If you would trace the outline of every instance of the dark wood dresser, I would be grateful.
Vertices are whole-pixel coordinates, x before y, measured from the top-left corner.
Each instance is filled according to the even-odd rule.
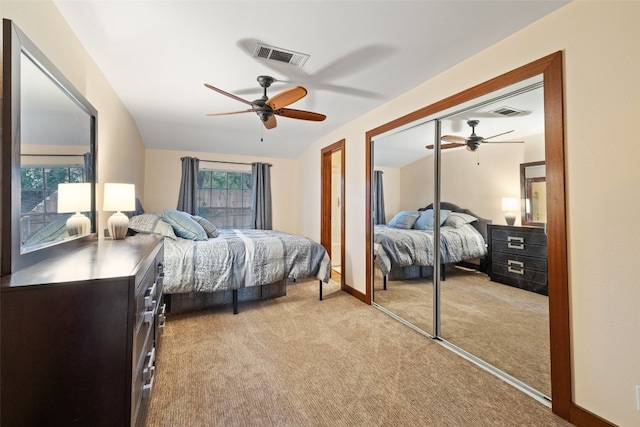
[[[121,240],[102,239],[64,255],[44,261],[2,278],[1,343],[1,426],[139,426],[143,424],[155,374],[155,357],[163,325],[162,288],[164,251],[162,239],[151,235],[138,235]]]
[[[544,228],[519,226],[495,225],[488,225],[488,246],[489,252],[488,273],[491,280],[497,282],[545,295],[548,295],[547,272],[547,241]]]

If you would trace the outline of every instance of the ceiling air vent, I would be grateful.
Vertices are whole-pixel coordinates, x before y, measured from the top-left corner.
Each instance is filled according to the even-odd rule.
[[[509,117],[516,116],[523,114],[524,114],[524,111],[509,107],[502,107],[495,110],[491,111],[492,113],[500,115]]]
[[[258,44],[254,52],[254,57],[277,61],[287,63],[302,68],[310,55],[292,51],[261,44]]]

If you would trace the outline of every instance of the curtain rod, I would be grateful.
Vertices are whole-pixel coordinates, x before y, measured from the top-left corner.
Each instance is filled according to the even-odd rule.
[[[85,154],[21,154],[21,156],[29,156],[40,157],[38,156],[47,157],[84,157]]]
[[[219,163],[228,164],[247,165],[252,165],[252,163],[240,162],[225,161],[211,160],[200,159],[198,160],[204,162]],[[270,167],[274,166],[270,163],[268,163],[268,166]],[[182,160],[185,158],[184,157],[180,159]]]

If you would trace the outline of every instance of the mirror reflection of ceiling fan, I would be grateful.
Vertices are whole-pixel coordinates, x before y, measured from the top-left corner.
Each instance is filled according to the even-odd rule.
[[[286,108],[285,107],[303,98],[308,93],[304,87],[298,86],[283,91],[270,98],[267,95],[267,88],[274,82],[274,78],[269,76],[259,76],[257,80],[263,89],[263,95],[260,99],[253,101],[249,101],[217,88],[205,83],[206,87],[219,93],[246,104],[250,105],[252,109],[231,112],[207,114],[207,116],[215,116],[237,114],[249,112],[255,112],[268,130],[277,127],[276,115],[296,119],[312,121],[325,121],[326,115],[308,111]]]
[[[445,142],[441,146],[442,149],[454,148],[464,146],[466,145],[468,151],[476,151],[480,144],[485,143],[524,143],[524,141],[488,141],[490,139],[513,132],[513,130],[494,135],[486,138],[476,135],[475,128],[479,124],[479,120],[468,120],[467,123],[472,129],[472,134],[468,137],[464,137],[452,135],[445,135],[441,137],[441,141]],[[427,149],[433,149],[435,145],[431,144],[426,146]]]

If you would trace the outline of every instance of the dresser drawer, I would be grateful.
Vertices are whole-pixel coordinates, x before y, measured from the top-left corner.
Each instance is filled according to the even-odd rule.
[[[509,242],[515,245],[519,243],[543,245],[546,246],[546,236],[543,231],[543,229],[534,229],[537,231],[531,231],[531,228],[519,227],[504,227],[506,228],[493,227],[491,231],[491,238],[493,242],[501,241],[505,242]]]
[[[527,256],[547,258],[547,245],[535,244],[525,240],[523,241],[515,240],[507,241],[497,240],[493,239],[491,243],[493,252],[499,252]],[[515,237],[518,239],[521,237]]]
[[[514,269],[532,269],[540,271],[547,271],[547,258],[545,257],[529,256],[522,253],[506,253],[495,250],[492,254],[492,263],[510,266]]]
[[[146,338],[144,347],[141,356],[138,360],[132,379],[132,387],[131,426],[141,426],[144,416],[154,382],[155,376],[155,364],[156,350],[153,344],[153,337],[150,333]]]

